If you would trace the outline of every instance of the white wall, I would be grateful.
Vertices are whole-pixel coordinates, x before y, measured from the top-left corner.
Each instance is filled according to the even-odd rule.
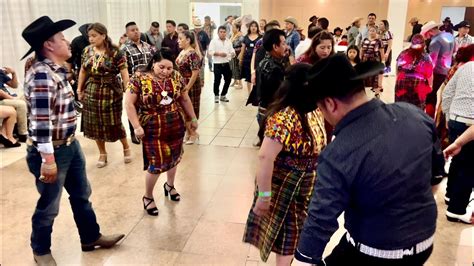
[[[450,18],[452,22],[454,26],[464,20],[465,15],[466,7],[442,7],[440,21],[443,21],[445,17],[450,17]]]

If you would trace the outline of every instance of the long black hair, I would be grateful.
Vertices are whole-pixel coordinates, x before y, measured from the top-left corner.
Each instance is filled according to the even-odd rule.
[[[254,20],[255,21],[251,21],[248,25],[248,28],[247,35],[250,35],[251,33],[251,26],[254,25],[255,25],[257,29],[256,34],[260,36],[259,24],[258,22]]]
[[[354,45],[350,45],[347,49],[346,52],[346,56],[348,56],[348,52],[351,50],[355,50],[357,53],[357,54],[354,60],[355,63],[358,64],[361,62],[360,57],[360,51],[358,47],[359,46]]]
[[[146,67],[142,67],[137,70],[143,72],[151,72],[154,64],[163,60],[168,60],[172,62],[173,64],[173,68],[176,69],[176,67],[175,62],[173,58],[173,54],[169,48],[167,47],[162,47],[162,49],[161,50],[154,53],[151,59]]]
[[[263,141],[266,122],[269,117],[282,110],[288,107],[294,108],[299,116],[302,124],[303,130],[310,136],[313,143],[310,127],[306,118],[306,114],[316,109],[317,108],[315,97],[311,97],[310,88],[308,85],[308,73],[311,65],[304,63],[297,63],[297,64],[290,66],[285,75],[285,79],[275,94],[271,103],[267,109],[266,113],[259,130],[258,135],[261,141]]]

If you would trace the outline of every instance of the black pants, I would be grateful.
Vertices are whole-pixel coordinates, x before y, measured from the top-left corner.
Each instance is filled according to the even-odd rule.
[[[433,249],[433,246],[422,252],[418,254],[405,256],[401,259],[385,259],[373,257],[364,254],[359,251],[347,241],[345,234],[341,239],[339,243],[333,250],[331,254],[327,257],[325,259],[326,266],[356,265],[373,266],[421,266],[424,264],[431,254]]]
[[[433,74],[433,84],[432,91],[427,95],[426,100],[426,111],[433,119],[435,112],[435,108],[437,100],[437,92],[440,87],[445,80],[446,79],[446,75],[437,74]]]
[[[229,63],[225,63],[219,64],[214,63],[214,92],[215,96],[219,96],[219,89],[222,76],[224,77],[224,85],[222,91],[221,96],[225,96],[227,94],[230,84],[232,76],[232,72]]]
[[[452,159],[448,176],[447,195],[450,199],[448,209],[449,212],[462,215],[466,212],[466,208],[469,202],[471,192],[474,185],[474,140],[464,145],[461,150],[460,153],[453,157]],[[466,124],[451,120],[448,123],[449,142],[452,143],[469,127]]]

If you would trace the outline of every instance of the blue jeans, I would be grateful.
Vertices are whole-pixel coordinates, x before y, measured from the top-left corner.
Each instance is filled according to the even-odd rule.
[[[54,220],[59,211],[60,200],[63,186],[69,194],[69,198],[73,213],[75,222],[78,229],[82,244],[89,244],[96,241],[100,236],[100,229],[97,223],[95,214],[89,199],[91,192],[91,188],[86,176],[85,167],[85,159],[80,145],[78,141],[74,141],[68,146],[63,144],[55,149],[54,153],[58,171],[56,183],[48,184],[44,183],[39,180],[42,160],[41,155],[34,146],[28,146],[26,159],[30,171],[35,177],[37,190],[40,194],[32,220],[31,246],[35,254],[42,255],[50,253],[52,228]]]

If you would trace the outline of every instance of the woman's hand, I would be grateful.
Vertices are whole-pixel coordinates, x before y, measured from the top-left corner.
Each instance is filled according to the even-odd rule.
[[[84,91],[82,90],[77,90],[78,100],[81,101],[84,99]]]
[[[137,127],[139,128],[134,129],[135,136],[139,139],[141,140],[145,135],[144,131],[142,127]]]
[[[269,212],[270,208],[270,198],[258,198],[256,203],[253,209],[253,212],[258,216],[263,216],[267,214]]]
[[[446,148],[443,152],[445,158],[452,157],[458,154],[461,150],[462,146],[460,145],[456,142],[454,142]]]
[[[195,131],[197,130],[198,126],[197,119],[196,121],[192,121],[190,125],[192,130]]]

